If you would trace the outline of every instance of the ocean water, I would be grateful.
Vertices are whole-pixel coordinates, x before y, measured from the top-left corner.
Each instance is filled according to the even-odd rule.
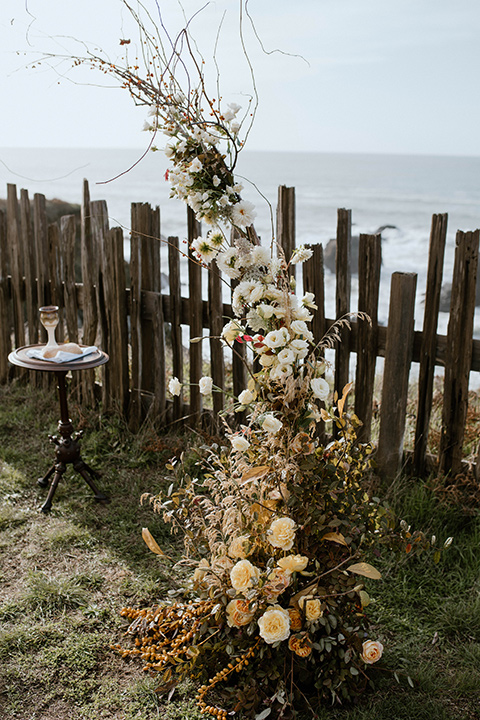
[[[295,186],[296,192],[297,244],[321,242],[325,244],[335,235],[337,207],[352,209],[353,234],[374,232],[382,225],[394,226],[382,233],[382,252],[383,260],[379,311],[380,321],[387,323],[390,277],[394,271],[417,272],[416,328],[421,330],[423,323],[423,295],[425,290],[431,217],[433,213],[449,213],[444,281],[451,282],[456,230],[473,230],[480,227],[480,158],[457,157],[266,152],[244,152],[239,157],[237,175],[245,178],[243,195],[256,204],[257,211],[256,228],[264,243],[269,243],[272,236],[272,215],[279,185]],[[0,149],[0,196],[6,195],[6,183],[15,183],[18,189],[27,188],[32,197],[35,192],[73,202],[81,202],[82,178],[89,179],[92,200],[105,199],[108,205],[111,225],[124,227],[127,253],[131,202],[149,202],[160,207],[163,236],[177,235],[183,240],[186,232],[186,210],[182,202],[169,198],[169,185],[163,177],[169,164],[163,152],[149,153],[142,159],[142,151],[129,149],[9,149]],[[327,270],[326,283],[327,314],[333,316],[335,304],[335,278]],[[448,313],[441,313],[438,332],[446,333]],[[352,285],[352,309],[356,309],[357,283],[354,277]],[[475,319],[475,336],[480,336],[480,316]]]

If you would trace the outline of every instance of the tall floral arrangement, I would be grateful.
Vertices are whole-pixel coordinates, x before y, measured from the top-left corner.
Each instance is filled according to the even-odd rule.
[[[167,492],[147,498],[185,543],[178,589],[156,608],[123,609],[135,647],[121,650],[123,656],[141,656],[146,671],[159,674],[162,690],[169,693],[184,676],[198,680],[198,702],[202,712],[226,720],[228,708],[264,718],[272,712],[286,719],[292,707],[324,700],[340,702],[357,697],[370,683],[369,668],[382,657],[384,639],[371,629],[368,614],[370,581],[380,581],[381,575],[369,560],[383,545],[422,550],[432,544],[402,523],[397,527],[388,509],[366,489],[373,448],[358,443],[355,432],[359,422],[347,409],[348,384],[340,397],[332,394],[325,376],[324,348],[338,336],[338,326],[317,345],[309,325],[317,308],[313,294],[296,295],[291,266],[308,260],[312,251],[301,246],[287,259],[273,241],[268,248],[260,245],[253,227],[255,207],[241,197],[242,187],[233,173],[248,130],[245,119],[255,114],[255,91],[245,112],[234,102],[223,106],[219,91],[212,98],[187,27],[165,46],[161,44],[162,23],[148,31],[137,13],[125,2],[139,27],[146,73],[140,75],[138,57],[119,66],[91,53],[75,62],[88,62],[117,77],[137,102],[150,106],[147,128],[153,133],[151,146],[160,131],[167,135],[165,151],[172,164],[167,172],[172,196],[184,200],[211,229],[192,243],[200,263],[212,264],[234,283],[232,304],[234,316],[223,328],[222,341],[235,351],[238,342],[249,346],[254,356],[248,383],[235,402],[245,420],[239,427],[225,422],[225,443],[203,448],[201,474],[192,478],[179,459],[167,466],[172,481]],[[146,528],[142,535],[153,552],[164,554]],[[216,390],[208,376],[199,382],[203,394]],[[169,391],[179,395],[182,383],[173,377]],[[323,442],[322,423],[333,432],[330,442]],[[188,81],[185,89],[179,82],[180,70]]]

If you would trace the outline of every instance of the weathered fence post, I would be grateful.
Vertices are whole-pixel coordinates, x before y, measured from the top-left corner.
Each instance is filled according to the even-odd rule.
[[[67,215],[60,218],[60,240],[61,252],[63,260],[63,299],[65,312],[66,328],[69,341],[78,343],[78,309],[75,278],[75,250],[76,228],[76,220],[74,215]]]
[[[107,232],[104,239],[104,261],[103,290],[106,319],[108,343],[104,348],[109,355],[109,362],[105,368],[108,375],[108,393],[104,400],[106,410],[114,409],[123,414],[127,414],[129,395],[128,357],[128,338],[126,288],[123,242],[123,233],[121,228],[115,227]]]
[[[180,271],[179,241],[178,237],[168,237],[168,244],[169,275],[170,289],[170,313],[171,333],[172,355],[172,371],[173,375],[183,384],[183,351],[181,321],[181,304]],[[184,412],[183,396],[181,391],[180,395],[173,397],[173,422],[176,422],[183,418]]]
[[[456,246],[449,322],[448,326],[444,384],[444,397],[440,446],[439,469],[441,473],[450,473],[454,476],[460,472],[461,466],[465,424],[468,402],[468,383],[472,354],[472,338],[475,307],[476,279],[478,263],[478,253],[480,230],[469,232],[457,231]]]
[[[87,180],[83,182],[83,195],[81,209],[81,261],[83,292],[83,301],[82,305],[83,315],[83,321],[82,344],[90,346],[96,343],[98,317],[97,312],[96,289],[95,283],[97,274],[96,270],[97,262],[92,225],[89,188]],[[81,396],[88,404],[93,405],[95,400],[94,391],[94,370],[81,371]]]
[[[380,421],[380,428],[377,455],[377,460],[380,472],[383,476],[394,477],[400,470],[403,454],[403,442],[405,429],[409,374],[412,358],[414,331],[414,316],[417,275],[413,273],[392,273],[390,303],[386,345]]]
[[[417,415],[413,464],[415,473],[419,476],[424,475],[426,464],[426,454],[431,413],[437,342],[437,329],[443,271],[444,256],[448,218],[447,214],[432,215],[429,249],[429,256],[421,350],[418,389]]]
[[[189,326],[190,340],[203,336],[202,299],[202,288],[201,265],[195,256],[191,247],[193,240],[201,236],[201,225],[196,219],[194,211],[188,206],[187,215],[188,239],[188,272],[189,294]],[[194,426],[198,425],[202,411],[202,398],[198,384],[203,374],[202,370],[203,360],[203,345],[201,341],[196,343],[189,343],[189,366],[190,402],[189,425]]]
[[[11,350],[11,341],[10,336],[11,322],[9,296],[8,262],[7,249],[7,230],[6,213],[0,210],[0,383],[6,383],[9,376],[9,365],[7,357]]]
[[[311,258],[303,264],[303,289],[304,293],[310,292],[314,294],[316,304],[318,309],[313,313],[313,318],[311,326],[315,344],[321,340],[326,330],[325,313],[325,293],[324,270],[323,247],[320,243],[310,246],[313,254]]]
[[[7,184],[7,231],[8,245],[10,250],[11,278],[11,283],[13,302],[15,339],[15,343],[17,348],[25,345],[24,309],[22,300],[23,270],[23,254],[21,246],[20,221],[20,217],[16,187],[14,184]]]
[[[295,231],[295,187],[278,186],[278,192],[277,215],[276,219],[277,223],[277,241],[284,251],[287,263],[288,263],[295,249],[296,244]],[[295,265],[291,265],[289,271],[290,276],[295,277]]]
[[[225,388],[225,366],[224,359],[223,344],[220,338],[225,322],[223,316],[222,284],[220,271],[216,265],[212,263],[208,272],[208,308],[210,339],[210,353],[211,373],[214,385],[224,390]],[[213,410],[214,416],[213,420],[215,429],[218,431],[220,427],[218,414],[224,410],[224,393],[218,391],[213,393]]]
[[[28,193],[26,189],[21,189],[20,194],[20,216],[21,224],[22,244],[25,261],[24,269],[25,283],[25,294],[26,314],[28,329],[28,338],[29,344],[33,344],[37,342],[38,336],[39,318],[37,298],[35,282],[36,282],[36,262],[31,209]]]
[[[326,330],[325,309],[325,292],[324,271],[323,248],[321,244],[311,245],[312,257],[303,264],[303,289],[304,293],[310,292],[314,294],[315,298],[315,303],[318,309],[313,314],[313,318],[311,328],[314,338],[315,345],[320,342]],[[318,421],[316,431],[316,436],[321,443],[324,443],[326,438],[325,431],[325,423],[322,421]],[[320,407],[325,404],[317,400],[317,405]]]
[[[37,193],[34,196],[34,237],[36,256],[37,284],[37,300],[39,308],[50,303],[50,293],[48,274],[49,265],[48,256],[48,234],[45,195]],[[47,336],[46,332],[43,326],[39,326],[39,342],[46,342]],[[45,376],[45,382],[49,379]]]
[[[371,325],[366,321],[358,320],[357,325],[357,360],[355,386],[355,413],[363,423],[358,432],[358,437],[361,442],[368,442],[371,437],[372,410],[374,389],[378,338],[378,303],[381,268],[381,234],[371,235],[361,234],[359,242],[359,256],[358,279],[359,283],[358,310],[365,313],[370,317]]]
[[[336,320],[350,313],[351,277],[350,257],[351,253],[351,210],[339,209],[337,216],[336,255]],[[335,389],[341,398],[343,388],[349,382],[349,363],[350,357],[349,344],[350,340],[348,331],[344,330],[341,333],[341,341],[336,348],[335,367]]]

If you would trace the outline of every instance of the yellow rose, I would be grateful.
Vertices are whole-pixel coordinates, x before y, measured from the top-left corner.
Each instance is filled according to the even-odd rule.
[[[296,572],[303,571],[307,567],[308,563],[308,557],[299,555],[290,555],[283,558],[279,559],[277,563],[281,568],[290,572]]]
[[[235,537],[230,544],[228,551],[228,555],[233,558],[237,558],[244,559],[248,556],[249,552],[247,552],[246,547],[250,540],[250,536],[246,535]]]
[[[296,523],[290,518],[284,517],[276,519],[272,522],[268,531],[269,541],[273,546],[284,550],[290,550],[293,546],[295,537]]]
[[[235,599],[229,602],[226,607],[227,623],[230,627],[240,627],[249,623],[254,618],[254,612],[249,611],[249,604],[247,600]]]
[[[292,631],[295,632],[301,630],[303,623],[302,617],[299,611],[292,607],[288,607],[288,611],[290,619],[290,626]]]
[[[317,599],[310,595],[304,595],[299,600],[299,607],[303,610],[305,614],[306,620],[310,621],[314,621],[323,615],[323,609],[322,611],[321,600]]]
[[[230,572],[230,579],[233,588],[239,592],[245,592],[254,585],[254,581],[258,580],[260,573],[259,569],[253,566],[249,561],[244,559],[236,563]]]
[[[286,640],[290,634],[290,619],[288,611],[279,606],[278,604],[269,609],[259,618],[258,623],[260,636],[264,639],[267,644],[271,644],[280,641]]]
[[[195,582],[199,582],[202,581],[206,573],[206,570],[209,569],[209,564],[207,560],[206,559],[202,559],[199,563],[197,569],[195,570],[193,578]]]
[[[378,641],[367,640],[363,643],[362,648],[362,652],[361,657],[363,661],[367,664],[372,664],[378,661],[381,657],[383,653],[383,645]]]
[[[309,656],[312,652],[312,648],[309,643],[309,639],[307,635],[300,638],[293,636],[290,637],[288,644],[289,649],[293,652],[298,656],[304,658]]]

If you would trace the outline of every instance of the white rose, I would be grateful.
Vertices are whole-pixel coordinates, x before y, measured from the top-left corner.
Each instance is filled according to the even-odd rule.
[[[234,450],[238,452],[242,452],[246,450],[250,447],[250,444],[246,438],[241,435],[230,435],[230,441]]]
[[[234,321],[229,321],[225,326],[222,332],[222,336],[226,342],[231,344],[238,336],[244,334],[245,330],[238,322]]]
[[[175,396],[179,396],[181,392],[182,386],[182,385],[178,379],[179,378],[173,377],[169,382],[168,388],[170,393]]]
[[[258,580],[260,573],[259,569],[252,565],[250,561],[243,559],[236,563],[230,572],[230,580],[233,588],[239,592],[245,592],[254,585],[256,580]]]
[[[288,332],[285,328],[281,328],[278,330],[274,330],[270,332],[265,336],[264,340],[264,344],[273,350],[273,348],[282,347],[286,345],[290,338]]]
[[[329,394],[330,390],[329,386],[327,382],[324,378],[315,378],[310,381],[310,386],[313,393],[315,397],[325,402]]]
[[[254,393],[250,390],[246,389],[239,394],[238,398],[239,402],[243,405],[247,405],[254,401],[255,397]]]
[[[277,356],[277,359],[280,364],[288,365],[293,363],[295,360],[295,354],[290,348],[285,348],[279,352]]]
[[[299,359],[303,359],[308,353],[308,344],[305,340],[299,339],[295,339],[290,343],[289,348],[296,354]]]
[[[259,362],[262,367],[269,367],[273,365],[273,364],[277,362],[276,356],[263,353],[260,357]]]
[[[377,641],[368,640],[363,643],[362,648],[362,652],[361,657],[363,661],[367,664],[372,664],[378,661],[381,657],[383,653],[383,646],[381,642]]]
[[[208,395],[212,393],[213,382],[212,378],[208,376],[203,376],[199,381],[199,385],[200,393],[203,395]]]
[[[290,634],[290,617],[288,611],[277,605],[272,606],[258,619],[259,631],[260,636],[264,639],[267,644],[271,644],[280,641],[286,640]]]
[[[285,550],[290,550],[293,546],[295,538],[296,524],[291,518],[285,517],[276,519],[272,522],[267,533],[270,544],[275,547]]]
[[[262,429],[269,433],[275,434],[281,429],[283,425],[281,421],[276,418],[271,414],[267,414],[264,418],[263,422],[261,423]]]

